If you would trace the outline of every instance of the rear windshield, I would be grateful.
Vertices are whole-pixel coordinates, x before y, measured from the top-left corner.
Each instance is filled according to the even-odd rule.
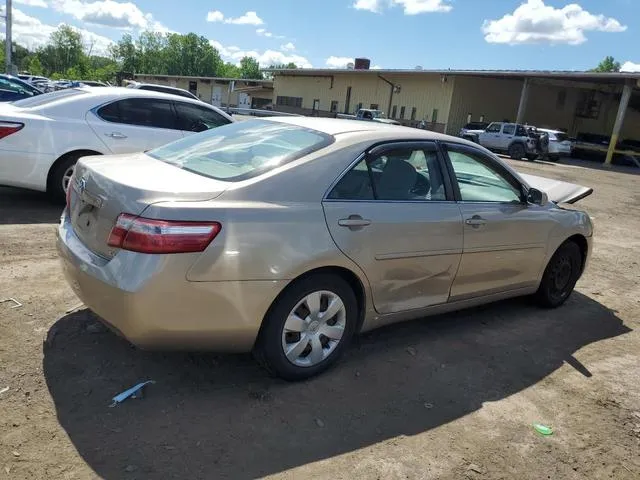
[[[148,152],[151,157],[197,174],[224,181],[239,181],[256,176],[311,153],[332,143],[333,137],[317,131],[284,123],[262,120],[249,120],[229,124],[199,134],[193,135]]]
[[[45,105],[59,100],[65,98],[86,93],[85,91],[74,89],[66,89],[43,94],[36,96],[13,102],[13,105],[23,108],[30,108]]]
[[[556,138],[559,142],[563,142],[569,139],[569,137],[566,133],[558,132],[554,132],[554,134]]]

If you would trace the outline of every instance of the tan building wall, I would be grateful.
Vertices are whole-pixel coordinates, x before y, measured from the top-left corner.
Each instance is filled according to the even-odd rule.
[[[239,104],[239,97],[242,91],[236,91],[229,93],[229,80],[224,79],[206,78],[198,78],[146,75],[136,75],[135,80],[142,83],[151,83],[180,88],[189,91],[190,82],[196,82],[197,91],[196,95],[203,101],[209,103],[213,103],[213,95],[220,99],[220,104],[225,107],[229,105],[236,108]],[[246,92],[250,97],[262,99],[266,102],[273,103],[273,89],[266,89],[252,90]],[[242,80],[235,80],[236,89],[241,89],[250,86]]]
[[[427,75],[385,74],[384,78],[396,85],[400,85],[400,91],[393,94],[390,112],[389,105],[391,86],[372,72],[367,74],[338,73],[333,75],[316,76],[298,75],[276,75],[274,82],[274,109],[281,109],[277,102],[278,96],[302,98],[302,109],[309,110],[331,111],[332,102],[337,102],[337,113],[355,113],[361,103],[362,109],[375,106],[386,113],[388,117],[393,117],[394,106],[396,114],[395,118],[400,119],[402,107],[404,107],[404,120],[408,123],[412,122],[412,112],[415,107],[414,124],[424,119],[431,123],[436,109],[436,122],[445,124],[449,115],[449,108],[453,91],[453,83],[450,78],[444,83],[440,74]],[[350,101],[347,109],[347,91],[351,86]]]
[[[454,87],[448,123],[447,134],[457,135],[462,127],[467,123],[470,114],[472,121],[480,121],[482,116],[486,122],[508,120],[515,121],[522,89],[523,82],[518,80],[502,79],[479,77],[460,77],[453,78]]]

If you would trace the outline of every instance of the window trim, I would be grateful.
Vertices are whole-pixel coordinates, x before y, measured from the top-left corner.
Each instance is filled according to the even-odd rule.
[[[527,187],[510,172],[498,161],[491,156],[480,150],[465,144],[461,144],[456,142],[441,142],[441,147],[453,186],[454,196],[457,203],[464,204],[510,205],[515,204],[512,202],[488,201],[481,201],[463,200],[461,196],[459,185],[449,154],[449,146],[454,147],[458,152],[471,154],[480,158],[480,162],[505,178],[505,179],[512,187],[517,188],[520,192],[520,204],[526,204]]]
[[[178,116],[173,100],[161,98],[161,99],[156,98],[134,97],[128,97],[124,98],[112,99],[102,104],[92,108],[90,111],[97,119],[106,123],[114,125],[122,125],[131,127],[146,128],[161,130],[177,131],[182,132],[182,130],[178,129]],[[98,111],[102,108],[111,104],[128,100],[133,100],[145,100],[164,101],[169,102],[174,119],[175,128],[168,128],[133,124],[129,123],[115,122],[105,119],[98,114]]]
[[[451,175],[442,149],[439,142],[435,140],[417,140],[394,140],[373,144],[355,158],[336,178],[330,185],[324,194],[321,202],[342,202],[369,203],[373,202],[380,203],[405,203],[431,204],[456,203],[455,192],[453,187]],[[370,163],[372,156],[377,156],[387,150],[416,147],[417,150],[423,148],[426,144],[435,146],[437,157],[438,165],[441,171],[445,190],[445,200],[381,200],[376,198],[375,186],[371,174]],[[365,200],[357,199],[335,199],[329,198],[329,196],[337,184],[341,181],[344,176],[363,160],[367,161],[366,162],[374,195],[374,198]]]
[[[202,109],[207,110],[218,116],[227,122],[212,128],[218,128],[233,122],[233,121],[220,114],[217,110],[208,108],[207,106],[200,105],[194,102],[186,102],[182,100],[172,100],[171,101],[176,123],[176,130],[183,132],[199,133],[188,130],[184,130],[180,129],[180,114],[178,110],[178,104],[183,105],[190,105],[197,109]]]

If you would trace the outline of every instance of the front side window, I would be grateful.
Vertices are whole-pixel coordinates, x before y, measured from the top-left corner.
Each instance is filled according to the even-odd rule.
[[[491,160],[480,153],[467,148],[450,145],[447,148],[449,158],[453,168],[460,192],[461,200],[469,202],[481,202],[520,203],[522,199],[521,188],[516,179],[504,171]]]
[[[487,127],[486,132],[495,133],[499,133],[501,130],[502,125],[498,123],[492,123]]]
[[[178,127],[181,131],[200,132],[231,123],[229,120],[210,108],[208,108],[198,105],[182,102],[175,102],[176,110],[178,117]]]
[[[169,129],[176,129],[176,119],[171,102],[167,100],[142,98],[131,98],[114,102],[100,108],[97,112],[98,116],[104,120],[110,122],[147,127]]]
[[[330,193],[328,199],[353,200],[410,201],[442,201],[446,200],[445,188],[435,145],[429,145],[417,147],[392,147],[382,153],[368,157],[366,164],[364,159],[343,176]]]
[[[316,151],[332,143],[333,137],[311,129],[268,120],[249,120],[233,123],[209,130],[199,135],[192,135],[159,148],[149,151],[148,155],[156,159],[197,174],[218,180],[231,181],[241,181],[261,174]]]

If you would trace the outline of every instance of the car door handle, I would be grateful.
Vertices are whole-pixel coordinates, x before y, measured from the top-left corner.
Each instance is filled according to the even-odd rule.
[[[465,220],[465,224],[469,225],[470,226],[477,227],[485,225],[487,221],[481,217],[476,215],[471,218]]]
[[[115,139],[126,139],[127,137],[127,136],[121,133],[117,132],[112,132],[110,133],[106,133],[105,136]]]
[[[371,224],[371,220],[365,219],[357,215],[351,215],[349,218],[341,219],[337,222],[341,226],[351,228],[356,228],[368,226]]]

